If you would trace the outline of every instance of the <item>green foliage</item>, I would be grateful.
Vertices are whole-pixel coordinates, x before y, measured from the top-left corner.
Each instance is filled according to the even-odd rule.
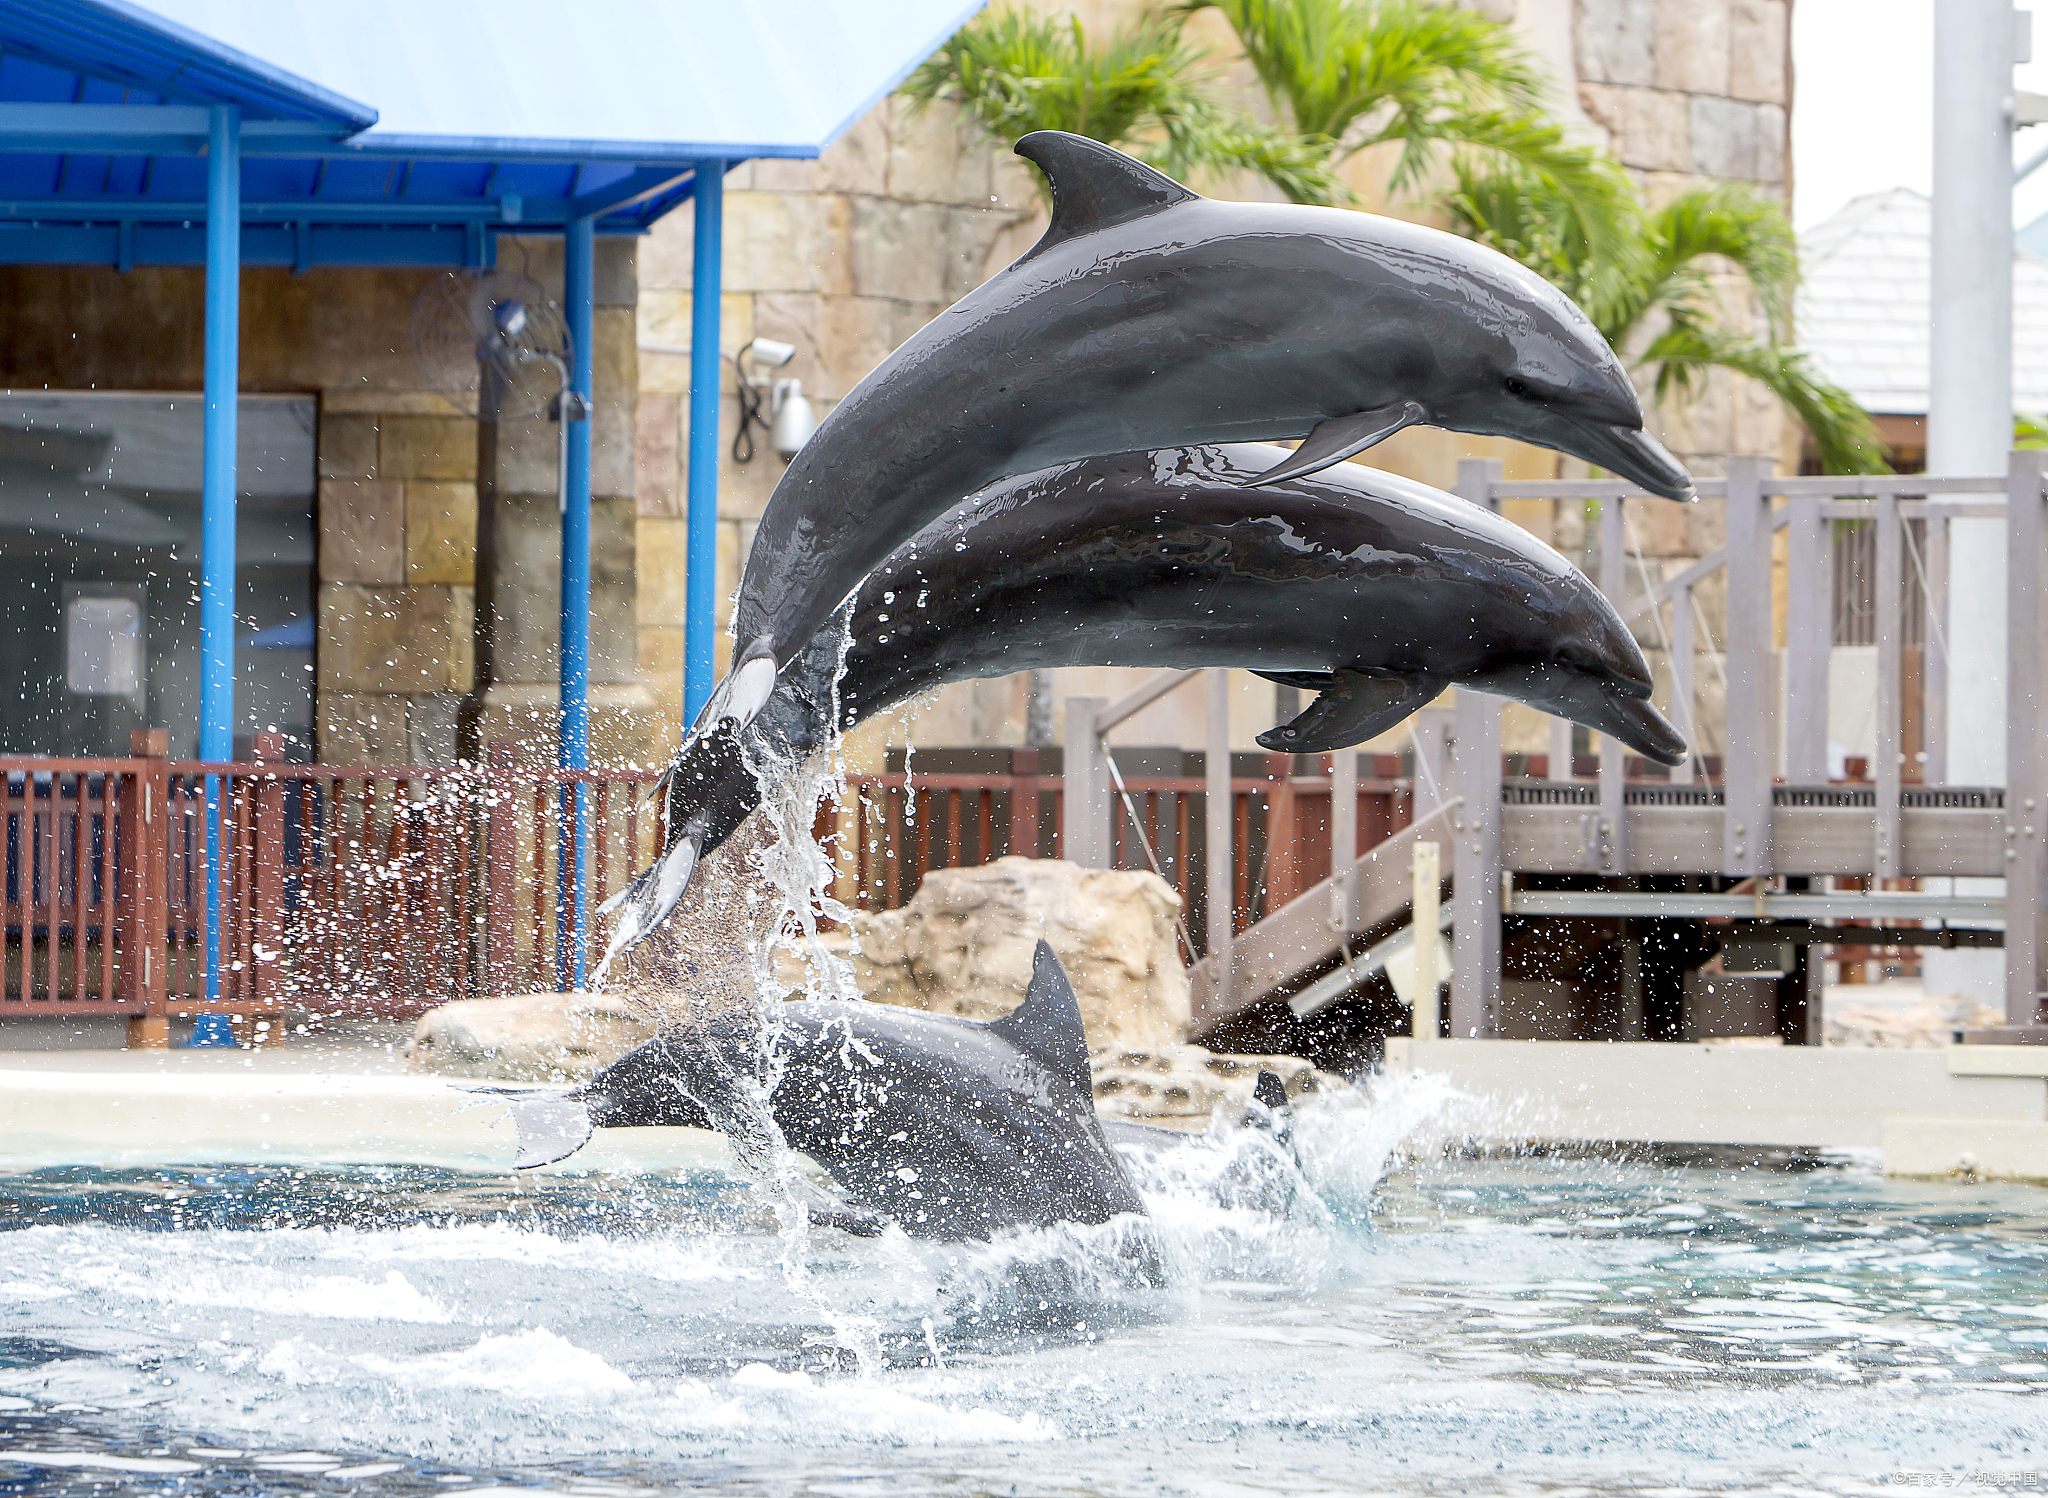
[[[2042,418],[2025,413],[2015,413],[2013,447],[2018,450],[2037,450],[2048,448],[2048,426]]]
[[[1243,168],[1259,172],[1295,201],[1327,204],[1349,200],[1319,145],[1223,108],[1213,94],[1213,75],[1202,66],[1205,53],[1182,38],[1180,16],[1149,15],[1097,42],[1075,17],[1050,18],[998,5],[971,22],[914,73],[903,90],[919,110],[938,100],[955,100],[986,134],[1005,143],[1040,129],[1064,130],[1122,148],[1179,178],[1207,170]]]
[[[1609,342],[1651,372],[1659,398],[1690,392],[1709,369],[1723,368],[1756,380],[1770,390],[1808,427],[1826,472],[1886,472],[1881,441],[1869,417],[1846,391],[1816,376],[1807,358],[1786,346],[1800,271],[1796,239],[1779,205],[1737,184],[1715,184],[1688,190],[1655,210],[1635,204],[1634,252],[1619,262],[1597,253],[1566,206],[1531,172],[1507,166],[1490,170],[1461,169],[1448,202],[1458,230],[1513,257],[1577,299]],[[1744,275],[1766,328],[1763,339],[1729,328],[1707,272],[1716,259]]]
[[[1548,110],[1549,87],[1541,66],[1506,27],[1472,11],[1416,0],[1189,0],[1182,10],[1215,9],[1229,22],[1276,113],[1305,141],[1319,143],[1332,168],[1363,149],[1395,142],[1401,147],[1390,184],[1396,191],[1421,189],[1446,158],[1468,169],[1512,164],[1567,206],[1578,232],[1606,258],[1626,258],[1632,189],[1626,173],[1601,151],[1572,142]]]

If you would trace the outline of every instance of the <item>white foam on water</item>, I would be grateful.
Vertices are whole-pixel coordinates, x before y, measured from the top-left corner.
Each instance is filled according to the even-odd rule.
[[[996,1442],[1046,1442],[1060,1439],[1060,1430],[1035,1412],[1013,1417],[985,1407],[958,1409],[868,1380],[820,1380],[802,1372],[782,1372],[761,1364],[749,1364],[720,1384],[686,1381],[677,1385],[674,1395],[685,1427],[705,1433],[745,1434],[752,1440],[788,1440],[811,1446],[846,1444],[974,1444]]]
[[[634,1381],[595,1354],[544,1328],[535,1328],[502,1335],[486,1334],[472,1347],[398,1357],[375,1353],[338,1356],[308,1341],[294,1339],[277,1345],[257,1363],[258,1372],[297,1385],[343,1382],[360,1370],[399,1385],[448,1390],[480,1390],[553,1402],[591,1401],[631,1393]]]
[[[134,1458],[90,1452],[48,1451],[20,1448],[0,1447],[0,1462],[14,1462],[44,1468],[102,1470],[157,1475],[180,1475],[204,1470],[201,1463],[169,1458]]]
[[[91,1259],[73,1265],[72,1272],[83,1289],[105,1295],[191,1307],[218,1307],[313,1319],[445,1323],[452,1319],[446,1308],[417,1289],[400,1271],[390,1270],[380,1282],[339,1274],[315,1275],[284,1273],[244,1262],[226,1270],[213,1269],[185,1254],[161,1260],[145,1270],[128,1267],[133,1263]]]

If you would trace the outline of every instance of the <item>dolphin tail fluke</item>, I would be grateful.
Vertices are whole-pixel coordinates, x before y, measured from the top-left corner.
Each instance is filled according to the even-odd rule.
[[[1349,747],[1381,734],[1424,706],[1442,690],[1442,683],[1434,678],[1414,676],[1380,676],[1346,668],[1335,671],[1314,702],[1291,722],[1257,735],[1257,743],[1277,752],[1322,753]]]
[[[694,823],[675,838],[651,867],[643,871],[619,894],[599,907],[599,915],[618,914],[618,923],[611,936],[604,961],[607,965],[615,958],[634,947],[661,924],[673,910],[688,887],[699,858],[707,829],[700,823]]]
[[[1416,402],[1404,402],[1321,421],[1290,456],[1270,469],[1249,478],[1234,480],[1241,487],[1258,487],[1314,473],[1366,449],[1407,426],[1427,421],[1427,412]]]
[[[760,635],[735,656],[735,664],[706,702],[691,730],[691,737],[708,737],[728,720],[741,729],[752,722],[774,691],[780,667],[772,639]]]
[[[594,1130],[588,1107],[578,1094],[556,1090],[485,1086],[462,1088],[476,1094],[501,1097],[508,1103],[517,1133],[516,1169],[525,1170],[555,1163],[576,1153],[587,1143]]]

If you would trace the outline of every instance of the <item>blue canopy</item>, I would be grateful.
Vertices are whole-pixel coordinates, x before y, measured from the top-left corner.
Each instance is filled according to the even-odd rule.
[[[453,0],[0,0],[0,263],[206,265],[205,442],[202,506],[200,755],[226,759],[234,720],[235,433],[240,269],[245,265],[486,266],[499,232],[561,232],[572,390],[586,406],[592,390],[594,235],[641,232],[689,196],[696,202],[690,429],[686,711],[710,694],[717,487],[722,184],[726,169],[749,156],[816,157],[980,7],[968,0]],[[565,416],[559,760],[566,769],[587,765],[591,424]],[[580,790],[565,796],[559,853],[557,974],[564,988],[584,979],[587,844]],[[220,998],[219,781],[208,777],[208,999]],[[273,630],[246,644],[275,647]]]
[[[241,113],[242,263],[306,268],[319,264],[474,266],[492,263],[495,232],[559,232],[572,221],[593,217],[597,233],[639,233],[690,196],[697,161],[817,156],[980,6],[978,0],[779,0],[772,6],[678,0],[438,0],[149,0],[0,0],[0,263],[200,264],[204,260],[207,106],[233,104]]]

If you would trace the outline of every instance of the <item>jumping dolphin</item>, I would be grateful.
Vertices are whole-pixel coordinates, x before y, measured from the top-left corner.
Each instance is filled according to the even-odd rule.
[[[1302,447],[1248,484],[1305,474],[1362,450],[1410,423],[1513,437],[1574,454],[1672,499],[1692,496],[1686,471],[1644,432],[1639,400],[1612,348],[1568,297],[1502,254],[1441,231],[1345,209],[1208,200],[1112,148],[1063,132],[1033,132],[1015,147],[1047,173],[1054,203],[1049,229],[1028,253],[915,333],[840,401],[780,479],[762,517],[737,597],[734,668],[706,705],[693,731],[750,721],[770,694],[777,673],[888,553],[967,496],[1006,476],[1105,454],[1210,442],[1304,438]]]
[[[794,1002],[776,1007],[764,1038],[751,1012],[730,1014],[682,1040],[656,1039],[631,1052],[575,1093],[512,1095],[521,1137],[520,1168],[551,1163],[578,1150],[596,1127],[730,1127],[715,1122],[745,1111],[732,1097],[735,1075],[757,1074],[764,1054],[774,1080],[767,1107],[789,1146],[820,1162],[854,1205],[854,1210],[813,1207],[813,1215],[856,1231],[871,1231],[884,1218],[918,1238],[985,1239],[1004,1229],[1147,1215],[1095,1113],[1088,1051],[1076,996],[1052,948],[1039,941],[1025,1000],[1013,1013],[985,1023],[865,1002]]]
[[[670,841],[656,864],[612,904],[623,908],[611,951],[622,952],[659,924],[686,887],[697,858],[724,840],[761,799],[753,762],[798,764],[830,738],[842,641],[851,629],[835,706],[840,729],[946,682],[1056,666],[1240,667],[1321,691],[1302,716],[1259,737],[1268,748],[1318,753],[1362,742],[1393,726],[1453,683],[1512,698],[1611,734],[1658,762],[1681,763],[1685,742],[1648,701],[1652,679],[1639,649],[1612,606],[1566,558],[1507,520],[1429,486],[1348,463],[1246,492],[1238,483],[1270,468],[1284,450],[1249,444],[1124,454],[1058,467],[992,486],[929,527],[866,580],[850,604],[851,626],[828,620],[744,734],[723,733],[687,742],[668,778]]]

